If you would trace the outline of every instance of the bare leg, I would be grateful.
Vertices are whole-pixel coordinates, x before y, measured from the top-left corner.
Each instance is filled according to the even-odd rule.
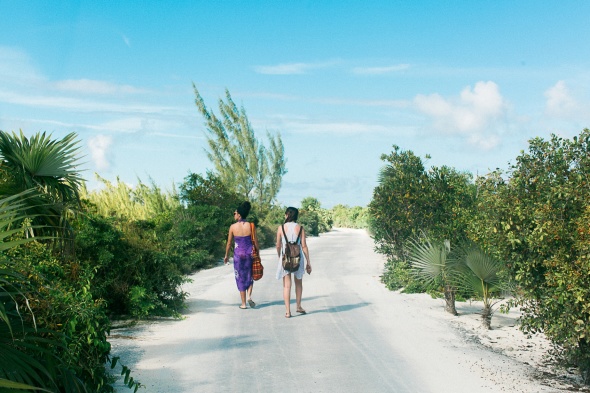
[[[301,305],[302,295],[302,287],[303,287],[302,283],[302,279],[297,279],[295,276],[295,282],[296,302],[297,311],[303,310],[302,309]]]
[[[247,292],[248,303],[251,307],[255,307],[256,303],[252,300],[252,298],[253,282],[248,289]]]
[[[240,308],[246,308],[246,291],[240,291],[241,300],[242,304],[241,304]]]
[[[286,315],[285,313],[286,318],[291,316],[290,308],[290,304],[291,282],[291,274],[288,274],[283,277],[283,296],[286,309]]]

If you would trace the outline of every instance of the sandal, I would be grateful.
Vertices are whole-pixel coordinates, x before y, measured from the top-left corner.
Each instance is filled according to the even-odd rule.
[[[242,307],[240,304],[239,308],[242,309],[247,309],[247,307],[245,306]]]
[[[306,314],[306,311],[304,309],[300,308],[301,309],[297,309],[297,312],[302,314]]]
[[[289,313],[285,313],[285,318],[290,318],[291,316],[291,314]]]
[[[256,304],[252,299],[248,299],[248,304],[251,305],[249,306],[253,308],[257,305]]]

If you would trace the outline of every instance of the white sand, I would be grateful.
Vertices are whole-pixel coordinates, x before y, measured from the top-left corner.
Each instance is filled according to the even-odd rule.
[[[516,308],[512,308],[507,314],[500,312],[499,307],[504,301],[497,303],[494,307],[495,312],[492,319],[491,331],[482,327],[481,318],[482,303],[478,301],[457,302],[456,306],[459,316],[454,316],[444,311],[444,299],[434,299],[430,296],[425,294],[399,294],[410,304],[421,310],[428,310],[423,316],[448,323],[454,328],[465,343],[482,351],[500,354],[518,364],[517,368],[508,367],[499,369],[492,367],[484,360],[472,366],[487,380],[497,383],[502,391],[515,391],[530,392],[539,391],[550,392],[579,391],[590,392],[590,388],[581,384],[581,379],[576,370],[567,370],[556,366],[554,362],[549,355],[552,346],[542,333],[528,337],[519,328],[520,311]],[[513,381],[514,385],[513,389],[508,389],[506,381]]]

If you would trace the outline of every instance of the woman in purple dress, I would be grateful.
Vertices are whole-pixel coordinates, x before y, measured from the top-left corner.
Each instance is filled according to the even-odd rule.
[[[228,236],[224,261],[224,265],[229,263],[228,257],[231,246],[235,239],[234,255],[233,259],[235,279],[241,298],[240,309],[246,309],[246,301],[253,309],[256,304],[251,298],[253,286],[252,271],[252,249],[253,245],[251,239],[252,231],[255,231],[255,227],[250,225],[246,220],[251,208],[251,204],[247,201],[239,205],[234,214],[234,218],[237,222],[230,226]],[[258,244],[254,244],[258,250]]]

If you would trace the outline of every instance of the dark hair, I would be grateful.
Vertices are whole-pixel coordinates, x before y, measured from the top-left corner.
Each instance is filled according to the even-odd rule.
[[[251,206],[250,202],[246,201],[245,201],[239,205],[236,210],[241,217],[241,218],[245,220],[250,212]]]
[[[285,221],[285,223],[290,222],[297,222],[298,216],[298,209],[294,207],[288,207],[285,212],[286,216]]]

